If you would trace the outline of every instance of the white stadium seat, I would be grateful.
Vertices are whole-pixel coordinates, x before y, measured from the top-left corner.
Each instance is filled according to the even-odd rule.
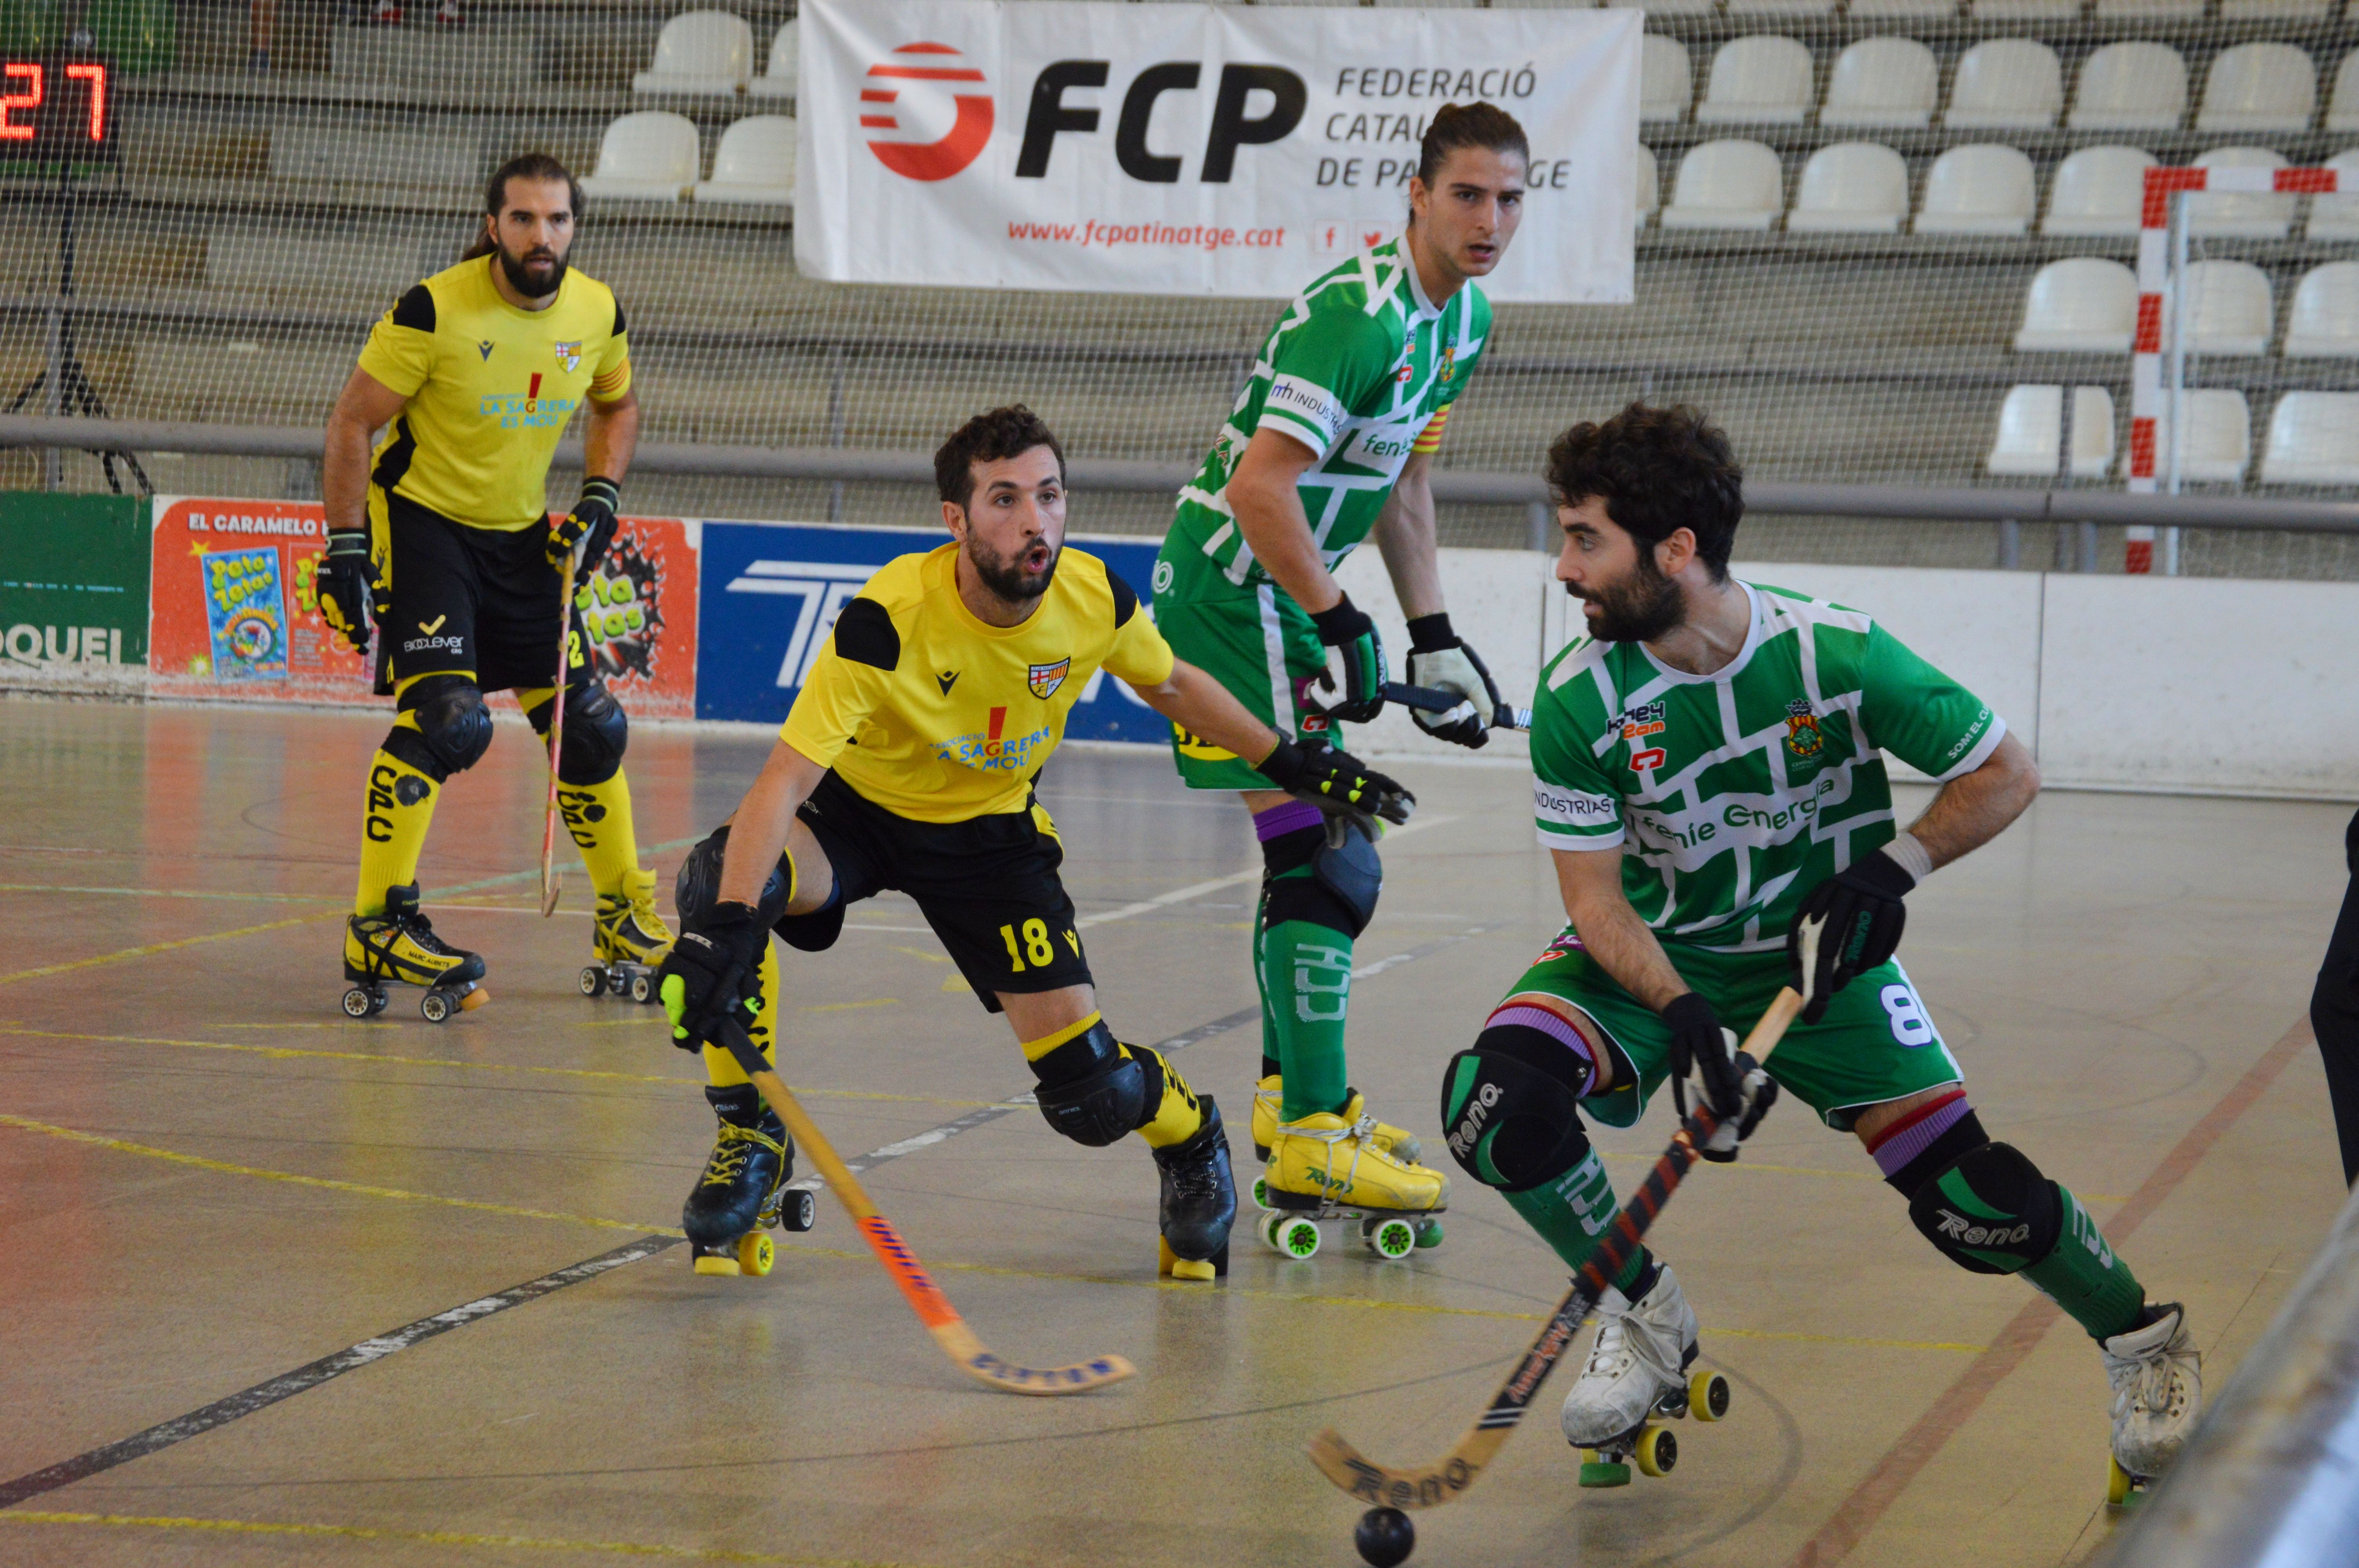
[[[774,36],[764,74],[748,81],[745,91],[749,97],[770,99],[792,99],[797,95],[799,58],[798,22],[794,17],[780,23]]]
[[[1782,168],[1777,154],[1765,145],[1748,140],[1728,139],[1704,143],[1690,150],[1680,162],[1672,203],[1660,212],[1659,226],[1666,229],[1726,229],[1767,231],[1783,206]]]
[[[1674,16],[1695,15],[1718,15],[1718,0],[1607,0],[1607,8],[1642,9],[1652,15]],[[1331,4],[1333,0],[1319,0],[1322,4]],[[1574,8],[1584,8],[1575,0]]]
[[[1864,38],[1843,49],[1832,69],[1827,99],[1818,119],[1825,126],[1919,128],[1928,126],[1938,101],[1938,65],[1930,49],[1916,40],[1899,38]]]
[[[2241,261],[2210,260],[2191,262],[2186,269],[2188,347],[2202,354],[2251,356],[2266,353],[2274,321],[2274,305],[2267,276],[2256,265]],[[2166,347],[2169,330],[2170,310],[2167,300],[2164,327]]]
[[[2117,146],[2098,146],[2075,151],[2060,163],[2052,182],[2047,216],[2040,228],[2043,235],[2066,237],[2136,236],[2141,225],[2145,170],[2158,166],[2158,160],[2139,148]]]
[[[745,117],[730,124],[723,132],[714,156],[711,178],[695,186],[695,200],[701,203],[786,205],[792,202],[795,170],[797,121],[786,115],[767,114]]]
[[[2179,470],[2182,481],[2233,483],[2241,481],[2251,460],[2250,413],[2242,391],[2224,389],[2191,389],[2185,394],[2186,454]],[[2170,473],[2175,421],[2167,395],[2156,427],[2156,476],[2166,482]],[[2129,455],[2125,451],[2122,470],[2126,476]]]
[[[1953,18],[1958,13],[1958,0],[1852,0],[1848,14],[1850,17],[1862,20],[1899,19],[1919,19],[1932,20]]]
[[[697,127],[682,115],[664,111],[644,111],[619,116],[604,131],[595,170],[580,181],[587,197],[610,200],[678,201],[697,180],[701,153]]]
[[[751,27],[745,18],[728,12],[710,10],[683,12],[667,21],[660,31],[651,69],[633,76],[634,92],[713,95],[734,95],[743,90],[751,74],[753,48]]]
[[[2094,51],[2082,65],[2076,97],[2067,127],[2075,130],[2176,130],[2185,114],[2187,96],[2186,67],[2177,49],[2148,40],[2109,44]]]
[[[2183,20],[2198,18],[2203,15],[2207,0],[2096,0],[2094,14],[2097,20]]]
[[[2009,390],[2001,406],[1997,432],[1985,462],[1986,472],[2003,477],[2052,477],[2058,473],[2062,457],[2064,387],[2055,384],[2017,384]],[[2075,478],[2104,478],[2114,454],[2114,408],[2110,392],[2105,387],[2085,385],[2073,388],[2071,475]]]
[[[1726,10],[1732,16],[1831,16],[1836,8],[1835,0],[1727,0]]]
[[[1684,117],[1692,100],[1693,78],[1691,63],[1684,45],[1673,38],[1647,32],[1642,41],[1641,119],[1645,121],[1676,121]]]
[[[2079,18],[2082,8],[2081,0],[1970,0],[1970,14],[1976,22],[2036,20],[2042,21],[2060,21]]]
[[[2026,293],[2022,325],[2013,342],[2017,351],[2071,351],[2128,353],[2138,308],[2136,276],[2127,266],[2104,258],[2072,257],[2048,264],[2034,276]]]
[[[2324,125],[2327,131],[2359,131],[2359,49],[2354,49],[2345,56],[2338,68]]]
[[[2282,22],[2323,19],[2331,10],[2330,0],[2221,0],[2220,19],[2223,21],[2248,21]]]
[[[2257,42],[2232,46],[2214,59],[2207,77],[2203,102],[2195,122],[2197,131],[2299,132],[2308,129],[2316,107],[2316,71],[2310,56],[2303,49],[2283,43]]]
[[[2289,392],[2280,397],[2270,420],[2260,475],[2263,483],[2351,486],[2359,483],[2359,394],[2329,392]]]
[[[1928,174],[1922,205],[1913,228],[1919,234],[2022,234],[2027,230],[2036,209],[2036,175],[2028,157],[2014,147],[1998,145],[1970,145],[1954,147],[1938,157]]]
[[[2187,196],[2190,232],[2198,236],[2282,240],[2289,233],[2298,198],[2288,195],[2201,192]],[[2206,151],[2194,161],[2202,168],[2285,168],[2288,160],[2269,149],[2255,147],[2222,147]]]
[[[1656,157],[1651,149],[1641,144],[1636,148],[1636,226],[1642,231],[1658,211],[1660,204],[1659,174]]]
[[[1810,156],[1801,173],[1794,210],[1788,215],[1788,232],[1897,232],[1908,210],[1908,180],[1906,164],[1897,152],[1876,143],[1854,142],[1830,146]]]
[[[2305,237],[2313,241],[2328,240],[2342,241],[2359,239],[2359,147],[2335,154],[2325,165],[2337,170],[2343,189],[2350,194],[2312,197]]]
[[[1698,124],[1800,124],[1815,101],[1813,61],[1808,49],[1794,39],[1776,35],[1755,35],[1731,40],[1715,54],[1709,74],[1705,97],[1695,114]]]
[[[2056,52],[2045,45],[2030,39],[1999,38],[1974,45],[1959,59],[1944,124],[1951,128],[2049,129],[2053,127],[2063,103],[2061,66]]]
[[[2282,354],[2287,358],[2359,359],[2359,262],[2332,262],[2315,266],[2299,279],[2289,310]]]

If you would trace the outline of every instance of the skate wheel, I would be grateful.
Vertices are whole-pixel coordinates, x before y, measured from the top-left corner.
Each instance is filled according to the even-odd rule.
[[[1266,1176],[1257,1176],[1252,1185],[1251,1197],[1257,1208],[1266,1211],[1270,1208]]]
[[[1287,1257],[1301,1260],[1314,1256],[1320,1249],[1321,1238],[1317,1225],[1306,1217],[1273,1210],[1260,1223],[1261,1238],[1273,1249]]]
[[[1410,1221],[1392,1218],[1368,1218],[1362,1221],[1362,1238],[1368,1249],[1382,1259],[1396,1260],[1408,1257],[1417,1246],[1416,1227]]]
[[[1679,1454],[1676,1435],[1669,1427],[1649,1425],[1640,1435],[1636,1446],[1635,1454],[1639,1471],[1650,1477],[1669,1475],[1677,1465]]]
[[[2106,1497],[2107,1507],[2118,1509],[2129,1507],[2140,1493],[2139,1482],[2122,1467],[2118,1460],[2109,1455]]]
[[[359,1019],[370,1016],[382,1008],[382,999],[361,988],[355,987],[348,989],[342,998],[342,1010],[349,1018]]]
[[[600,966],[586,966],[579,972],[578,982],[581,992],[586,997],[595,998],[601,996],[607,989],[607,979],[604,971]]]
[[[1578,1484],[1582,1488],[1606,1488],[1625,1487],[1631,1483],[1631,1472],[1627,1464],[1603,1458],[1596,1449],[1583,1449]]]
[[[770,1237],[765,1233],[756,1232],[741,1238],[737,1245],[737,1260],[739,1270],[745,1276],[764,1277],[771,1272],[775,1260],[775,1245]]]
[[[1444,1233],[1439,1219],[1428,1218],[1418,1222],[1415,1228],[1415,1247],[1419,1249],[1430,1249],[1438,1247],[1441,1244]]]
[[[429,990],[420,1000],[420,1012],[428,1022],[439,1024],[446,1021],[454,1010],[451,1000],[447,993],[438,990]]]
[[[629,994],[633,1002],[642,1005],[649,1004],[655,1000],[651,975],[642,972],[633,977],[630,982]]]
[[[1726,1378],[1718,1372],[1698,1371],[1690,1378],[1688,1392],[1690,1414],[1698,1422],[1710,1422],[1723,1419],[1730,1406],[1732,1395],[1731,1387]]]
[[[815,1195],[808,1190],[795,1189],[781,1194],[779,1223],[784,1229],[790,1232],[807,1232],[814,1228],[816,1215]]]

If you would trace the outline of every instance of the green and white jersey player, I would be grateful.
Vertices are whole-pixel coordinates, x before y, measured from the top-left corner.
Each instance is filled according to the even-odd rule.
[[[1413,715],[1430,734],[1479,748],[1498,698],[1480,661],[1451,632],[1439,578],[1429,468],[1450,409],[1471,378],[1490,334],[1491,308],[1474,280],[1495,268],[1520,222],[1527,150],[1521,127],[1495,105],[1441,108],[1425,135],[1404,232],[1312,280],[1275,324],[1197,476],[1184,490],[1153,577],[1156,623],[1182,658],[1209,672],[1255,715],[1290,739],[1341,746],[1337,721],[1367,722],[1381,711],[1387,669],[1373,622],[1343,593],[1332,572],[1370,536],[1384,557],[1411,633],[1409,680],[1466,698],[1447,713]],[[1343,822],[1332,843],[1321,810],[1291,798],[1240,757],[1178,730],[1174,760],[1190,788],[1239,791],[1254,816],[1266,862],[1253,955],[1264,1007],[1264,1061],[1252,1126],[1277,1206],[1430,1213],[1445,1206],[1448,1178],[1418,1163],[1418,1141],[1372,1119],[1348,1082],[1343,1041],[1353,942],[1371,918],[1382,873],[1366,817]],[[1341,700],[1321,704],[1308,688],[1336,689],[1329,650],[1341,654]]]
[[[1602,425],[1576,425],[1550,449],[1548,475],[1565,538],[1555,575],[1582,605],[1588,631],[1547,665],[1535,707],[1532,749],[1538,834],[1553,856],[1570,923],[1513,987],[1444,1076],[1443,1101],[1451,1152],[1475,1179],[1496,1188],[1573,1270],[1586,1262],[1617,1209],[1610,1181],[1582,1130],[1577,1102],[1607,1125],[1629,1127],[1666,1076],[1750,1130],[1782,1087],[1835,1130],[1857,1134],[1931,1245],[1970,1272],[2022,1274],[2098,1340],[2114,1388],[2113,1452],[2126,1476],[2154,1476],[2173,1459],[2201,1404],[2196,1356],[2179,1305],[2154,1305],[2073,1194],[1981,1128],[1951,1056],[1896,954],[1908,893],[1935,870],[1991,840],[2028,806],[2039,785],[2032,758],[1988,707],[1862,611],[1727,576],[1743,478],[1723,436],[1693,410],[1633,406]],[[1575,1445],[1609,1448],[1637,1426],[1696,1355],[1697,1322],[1672,1271],[1641,1249],[1599,1303],[1600,1333],[1562,1414]],[[1788,982],[1808,1004],[1761,1072],[1734,1046]],[[1896,833],[1885,752],[1940,781],[1936,797],[1907,831]]]

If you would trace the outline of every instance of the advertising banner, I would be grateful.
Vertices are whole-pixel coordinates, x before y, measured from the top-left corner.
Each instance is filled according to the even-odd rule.
[[[358,656],[327,627],[319,611],[313,579],[325,549],[324,512],[320,503],[157,496],[152,539],[152,691],[175,697],[342,703],[373,703],[374,657]],[[676,519],[624,518],[606,559],[575,594],[592,661],[627,710],[643,718],[688,718],[693,715],[698,579],[694,525]]]
[[[708,521],[702,524],[703,579],[696,709],[697,718],[781,723],[842,610],[875,571],[900,555],[933,549],[946,541],[942,531]],[[1126,686],[1101,671],[1094,672],[1069,717],[1069,739],[1163,742],[1170,736],[1168,723],[1136,698]],[[1151,613],[1151,576],[1160,540],[1071,535],[1067,542],[1101,558],[1138,594],[1142,613]]]
[[[148,566],[146,520],[136,498],[21,492],[0,493],[0,670],[12,676],[41,671],[49,676],[108,676],[129,665],[132,678],[147,661]]]
[[[1075,3],[1049,0],[806,0],[801,11],[796,261],[807,276],[904,285],[1288,297],[1314,276],[1401,228],[1425,125],[1444,103],[1491,102],[1516,116],[1531,145],[1522,226],[1484,290],[1502,301],[1627,303],[1632,299],[1642,11],[1634,9],[1434,10]]]

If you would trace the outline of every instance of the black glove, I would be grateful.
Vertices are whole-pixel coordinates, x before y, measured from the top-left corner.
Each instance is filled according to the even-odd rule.
[[[1880,849],[1811,890],[1803,901],[1799,915],[1787,941],[1794,967],[1796,989],[1806,1000],[1799,1022],[1812,1024],[1821,1020],[1834,994],[1857,976],[1892,958],[1906,925],[1902,897],[1916,885],[1913,874]]]
[[[1452,632],[1448,614],[1440,612],[1408,622],[1412,645],[1407,667],[1410,685],[1455,694],[1466,700],[1462,707],[1439,715],[1414,708],[1410,715],[1416,726],[1441,740],[1476,750],[1486,744],[1493,719],[1504,701],[1480,657]]]
[[[736,1012],[743,1025],[758,1016],[759,1003],[752,976],[767,935],[755,910],[741,903],[723,901],[684,925],[657,976],[658,993],[670,1022],[673,1045],[690,1052],[716,1040],[723,1021]]]
[[[372,612],[370,554],[367,533],[355,530],[329,531],[326,553],[316,569],[312,586],[321,614],[331,629],[345,639],[357,654],[368,653]]]
[[[1698,1151],[1703,1159],[1715,1162],[1733,1162],[1737,1159],[1738,1144],[1749,1138],[1778,1097],[1779,1086],[1749,1054],[1739,1049],[1732,1059],[1732,1066],[1739,1081],[1745,1106],[1736,1117],[1720,1121],[1710,1140]]]
[[[1689,1114],[1687,1090],[1694,1088],[1700,1105],[1705,1105],[1724,1120],[1739,1118],[1745,1108],[1743,1079],[1734,1064],[1738,1041],[1734,1033],[1723,1027],[1708,1001],[1693,990],[1676,997],[1661,1010],[1660,1016],[1670,1031],[1669,1062],[1675,1105],[1683,1120]]]
[[[1341,650],[1343,668],[1343,699],[1324,711],[1346,723],[1367,723],[1377,718],[1384,706],[1383,688],[1388,677],[1383,648],[1373,621],[1344,596],[1331,609],[1311,615],[1322,644]],[[1326,691],[1335,689],[1332,671],[1322,672],[1319,683]]]
[[[1361,818],[1373,839],[1375,831],[1368,818],[1378,817],[1396,824],[1406,824],[1416,804],[1414,796],[1403,786],[1322,741],[1302,745],[1282,738],[1275,749],[1255,766],[1277,786],[1332,814]]]
[[[583,545],[578,574],[586,579],[604,556],[616,532],[620,489],[614,481],[595,476],[587,479],[571,514],[550,527],[546,552],[551,566],[562,571],[577,542]]]

